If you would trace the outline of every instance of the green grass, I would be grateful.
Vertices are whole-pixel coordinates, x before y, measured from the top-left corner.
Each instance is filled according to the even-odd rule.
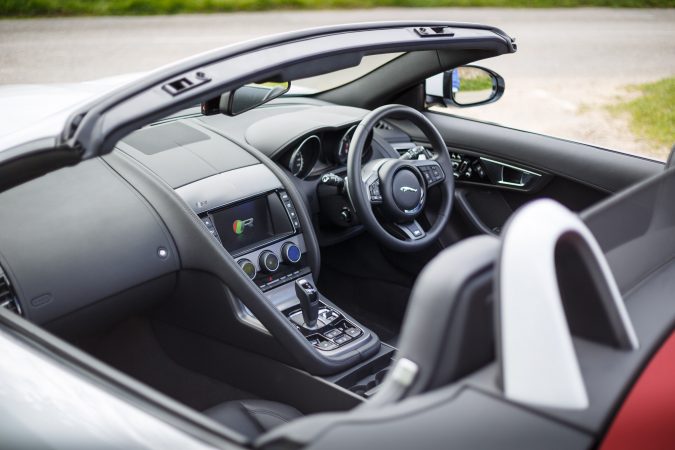
[[[535,8],[592,6],[603,7],[632,7],[636,8],[655,7],[675,7],[675,0],[494,0],[0,0],[0,17],[64,16],[69,15],[126,15],[196,13],[267,10],[276,9],[311,9],[393,7],[438,7],[443,6],[474,7],[531,7]]]
[[[630,128],[633,133],[654,143],[668,147],[672,146],[675,142],[675,77],[671,77],[656,82],[630,86],[628,90],[637,91],[641,94],[636,99],[619,103],[610,107],[610,111],[619,114],[628,114],[630,121]]]
[[[485,76],[481,77],[471,78],[466,78],[462,79],[460,85],[461,91],[472,91],[491,90],[493,86],[492,78]]]

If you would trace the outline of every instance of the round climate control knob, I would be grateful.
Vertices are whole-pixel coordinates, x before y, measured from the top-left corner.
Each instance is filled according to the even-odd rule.
[[[255,265],[249,260],[244,258],[237,261],[238,264],[246,275],[251,279],[254,279],[257,273],[257,271]]]
[[[259,263],[260,267],[264,272],[271,273],[275,272],[278,270],[280,263],[278,256],[271,251],[267,250],[261,252],[259,256]]]
[[[295,264],[299,262],[302,256],[300,248],[294,243],[289,241],[289,242],[284,243],[281,249],[281,253],[283,261],[290,264]]]

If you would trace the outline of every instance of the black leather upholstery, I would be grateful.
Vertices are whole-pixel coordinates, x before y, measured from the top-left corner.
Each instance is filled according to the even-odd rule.
[[[286,423],[302,416],[298,410],[290,406],[280,403],[262,400],[243,400],[226,402],[215,406],[205,411],[204,414],[230,428],[244,435],[252,440],[261,434],[275,427]]]
[[[416,364],[419,370],[411,386],[401,386],[391,377],[387,377],[380,389],[370,400],[359,407],[375,409],[387,404],[446,385],[486,365],[495,359],[494,350],[493,306],[492,302],[493,268],[499,252],[499,239],[493,236],[482,235],[464,240],[441,252],[422,270],[413,287],[401,334],[397,359],[405,358]]]

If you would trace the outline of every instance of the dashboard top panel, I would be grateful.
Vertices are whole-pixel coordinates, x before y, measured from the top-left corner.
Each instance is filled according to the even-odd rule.
[[[174,189],[217,174],[259,163],[257,159],[234,143],[212,131],[199,126],[197,122],[190,119],[178,120],[142,128],[118,143],[117,148],[147,167],[166,182]]]
[[[322,106],[308,108],[277,115],[255,122],[246,130],[245,137],[247,142],[272,158],[300,137],[313,131],[342,128],[360,121],[368,112],[364,109],[342,106]]]

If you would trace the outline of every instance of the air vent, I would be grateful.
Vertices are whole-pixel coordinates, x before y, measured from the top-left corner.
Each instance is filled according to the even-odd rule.
[[[0,307],[4,308],[17,314],[22,316],[22,312],[17,298],[11,285],[9,282],[9,280],[2,270],[0,268]]]
[[[385,130],[392,130],[392,126],[387,123],[383,121],[379,121],[375,126],[375,128]]]

